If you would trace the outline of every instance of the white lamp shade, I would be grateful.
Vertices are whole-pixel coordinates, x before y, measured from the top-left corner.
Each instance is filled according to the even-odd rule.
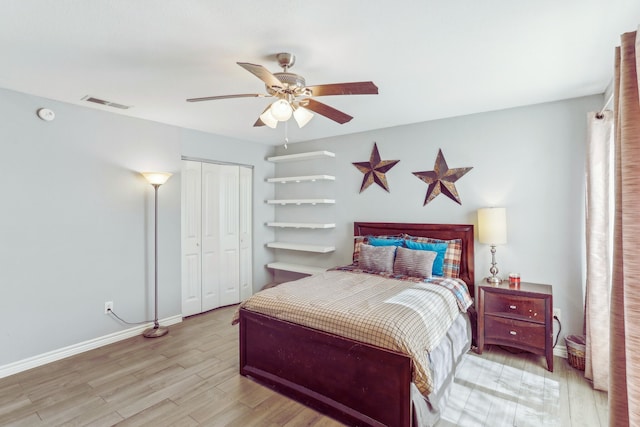
[[[172,175],[171,173],[155,172],[142,172],[142,174],[147,180],[150,184],[155,185],[163,185]]]
[[[289,102],[283,99],[279,99],[272,104],[270,110],[271,114],[276,120],[281,121],[286,121],[292,116],[293,110]]]
[[[261,121],[267,126],[273,129],[277,127],[278,120],[273,116],[271,112],[271,108],[269,108],[263,112],[260,116]]]
[[[505,244],[507,243],[506,210],[505,208],[482,208],[477,211],[478,217],[478,237],[480,243],[492,245]]]
[[[300,128],[304,127],[313,117],[315,115],[308,110],[302,107],[297,107],[293,113],[294,118],[296,121],[299,127]]]

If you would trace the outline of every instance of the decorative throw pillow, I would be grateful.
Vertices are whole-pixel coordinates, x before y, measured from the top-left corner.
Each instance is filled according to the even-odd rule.
[[[355,236],[354,239],[353,263],[353,264],[357,265],[359,264],[360,246],[363,244],[370,244],[368,239],[387,240],[391,240],[393,241],[402,240],[403,235],[386,235],[374,236],[368,235],[370,236]],[[377,246],[382,246],[381,244]]]
[[[369,236],[367,240],[369,245],[376,246],[403,246],[405,240],[401,237],[377,237]]]
[[[444,267],[445,255],[448,247],[448,243],[436,243],[418,242],[411,240],[405,240],[405,244],[408,249],[427,251],[436,252],[436,256],[432,266],[432,274],[436,276],[444,276]]]
[[[376,272],[393,272],[393,268],[396,246],[374,246],[366,244],[362,244],[360,247],[359,267],[364,270]]]
[[[447,240],[425,237],[420,237],[405,235],[405,239],[419,243],[445,243],[448,245],[443,262],[443,277],[458,278],[460,275],[460,271],[462,252],[462,239],[455,239]],[[434,270],[434,275],[436,274]]]
[[[399,274],[414,277],[427,278],[432,276],[432,268],[438,252],[421,250],[414,250],[401,247],[398,247],[396,253],[393,270],[395,274]]]
[[[354,248],[352,260],[354,262],[352,263],[357,265],[359,262],[359,258],[361,249],[361,245],[366,243],[367,238],[364,236],[358,236],[354,237]]]

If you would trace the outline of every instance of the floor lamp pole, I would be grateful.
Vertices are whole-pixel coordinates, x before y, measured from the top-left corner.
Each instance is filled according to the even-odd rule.
[[[142,336],[149,338],[154,338],[166,335],[169,331],[167,327],[160,327],[158,319],[158,189],[161,184],[156,183],[152,183],[155,194],[155,205],[154,228],[154,283],[155,305],[154,326],[145,330]]]

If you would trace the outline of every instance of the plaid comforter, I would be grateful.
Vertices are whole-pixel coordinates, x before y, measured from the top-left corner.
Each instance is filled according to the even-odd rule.
[[[456,298],[456,301],[461,312],[465,312],[473,303],[472,298],[464,281],[458,279],[435,276],[424,278],[402,275],[386,272],[376,272],[360,269],[357,264],[352,264],[345,266],[335,267],[331,270],[348,271],[358,273],[376,274],[384,277],[413,282],[418,283],[420,282],[437,284],[445,287],[451,291]]]
[[[291,322],[405,354],[411,357],[414,363],[413,381],[424,395],[428,395],[433,389],[428,353],[439,344],[455,318],[469,306],[459,302],[456,293],[466,293],[466,299],[471,300],[464,283],[458,279],[432,279],[428,282],[391,278],[379,275],[336,269],[320,274],[289,282],[261,291],[242,303],[240,307]],[[233,320],[234,325],[239,321],[239,314],[237,310]],[[458,282],[458,286],[454,286],[449,282]]]

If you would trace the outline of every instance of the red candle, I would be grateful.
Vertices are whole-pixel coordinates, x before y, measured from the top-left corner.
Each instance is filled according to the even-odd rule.
[[[518,273],[510,273],[509,276],[509,282],[510,286],[514,287],[518,287],[520,284],[520,274]]]

